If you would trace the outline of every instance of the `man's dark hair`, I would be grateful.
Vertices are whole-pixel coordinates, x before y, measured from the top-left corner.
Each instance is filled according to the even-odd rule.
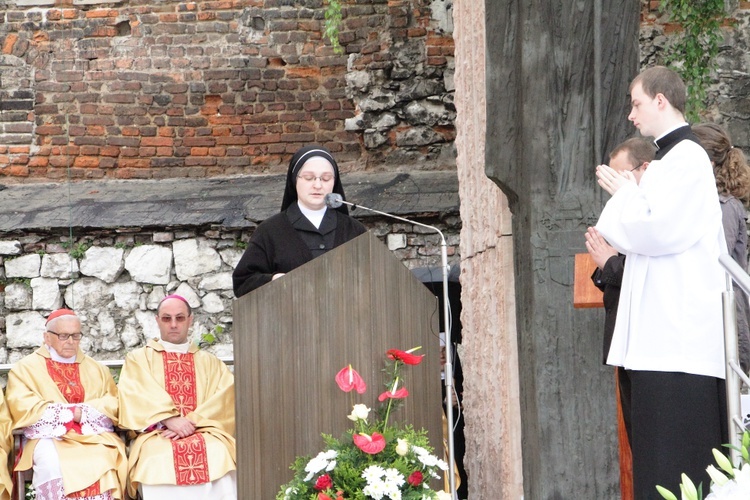
[[[629,163],[635,168],[641,166],[643,163],[650,162],[655,158],[656,149],[652,142],[641,137],[635,137],[626,140],[614,148],[609,154],[610,160],[624,150],[627,154]]]
[[[682,113],[685,113],[685,108],[687,96],[687,91],[684,82],[676,72],[663,66],[655,66],[643,70],[632,82],[629,89],[631,91],[639,82],[645,94],[652,98],[661,92],[673,107]]]

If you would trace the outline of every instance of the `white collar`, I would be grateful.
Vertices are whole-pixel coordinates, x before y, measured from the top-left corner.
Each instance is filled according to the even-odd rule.
[[[181,344],[176,344],[172,343],[162,340],[160,340],[161,345],[163,346],[165,351],[169,352],[185,354],[189,351],[190,346],[190,342],[186,342]]]
[[[71,364],[75,362],[77,357],[77,353],[69,358],[65,358],[58,354],[55,349],[51,346],[45,344],[50,354],[50,358],[54,361],[62,363]]]
[[[316,210],[310,209],[304,206],[298,201],[297,203],[299,208],[301,212],[315,227],[319,229],[321,223],[326,211],[327,207],[324,207],[321,209]]]

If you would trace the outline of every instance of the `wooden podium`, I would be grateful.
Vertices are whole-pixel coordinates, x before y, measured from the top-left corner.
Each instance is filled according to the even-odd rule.
[[[391,420],[427,429],[437,455],[442,456],[442,415],[438,320],[440,303],[376,237],[368,232],[245,296],[234,302],[234,344],[236,405],[238,499],[273,499],[282,485],[292,478],[291,463],[300,455],[314,456],[324,449],[321,432],[338,437],[352,425],[347,418],[353,403],[362,403],[374,409],[378,406],[377,396],[384,391],[382,370],[387,350],[393,348],[405,350],[422,345],[420,353],[426,355],[421,365],[405,367],[403,373],[409,394],[405,406],[392,415]],[[368,384],[366,394],[342,393],[334,379],[336,373],[350,363]]]

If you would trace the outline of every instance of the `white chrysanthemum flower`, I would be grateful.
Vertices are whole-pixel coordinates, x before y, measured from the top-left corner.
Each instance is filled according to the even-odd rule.
[[[434,456],[429,454],[419,454],[418,457],[419,461],[423,463],[425,466],[432,467],[438,465],[438,461],[437,457]]]
[[[448,469],[448,464],[444,461],[440,459],[437,459],[437,467],[444,471],[447,471]]]
[[[377,465],[368,466],[362,473],[361,477],[365,479],[369,484],[381,480],[379,479],[385,475],[385,470],[381,467]]]
[[[373,482],[368,482],[367,486],[362,490],[363,494],[370,497],[375,500],[381,500],[385,494],[385,483],[378,478],[371,481]]]
[[[325,452],[323,452],[323,456],[327,459],[332,459],[337,458],[338,454],[339,453],[335,450],[329,450]]]
[[[416,455],[420,456],[425,455],[429,455],[429,453],[426,449],[419,446],[414,445],[410,448],[415,452]]]
[[[395,484],[397,487],[403,485],[405,482],[405,478],[397,469],[393,468],[388,468],[390,469],[385,470],[385,476],[384,481],[389,484]]]
[[[437,499],[440,500],[452,500],[451,494],[447,492],[443,491],[437,491]]]

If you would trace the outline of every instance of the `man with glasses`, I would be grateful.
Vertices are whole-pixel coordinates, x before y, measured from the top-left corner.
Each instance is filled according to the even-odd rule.
[[[236,457],[234,433],[234,380],[232,374],[220,359],[189,342],[188,334],[193,318],[189,303],[180,295],[169,295],[162,300],[156,310],[161,339],[151,339],[145,347],[134,350],[127,355],[119,381],[119,391],[121,414],[120,427],[140,433],[130,447],[128,493],[134,497],[139,490],[143,499],[210,499],[215,500],[236,499]]]
[[[47,319],[43,345],[33,353],[18,361],[9,372],[6,393],[6,399],[13,421],[13,428],[23,430],[24,446],[15,470],[27,470],[33,467],[33,485],[38,500],[57,500],[72,497],[95,500],[123,499],[127,467],[127,460],[123,441],[113,432],[118,420],[117,388],[111,374],[107,368],[83,353],[78,346],[82,337],[81,323],[76,313],[67,308],[52,312]]]

